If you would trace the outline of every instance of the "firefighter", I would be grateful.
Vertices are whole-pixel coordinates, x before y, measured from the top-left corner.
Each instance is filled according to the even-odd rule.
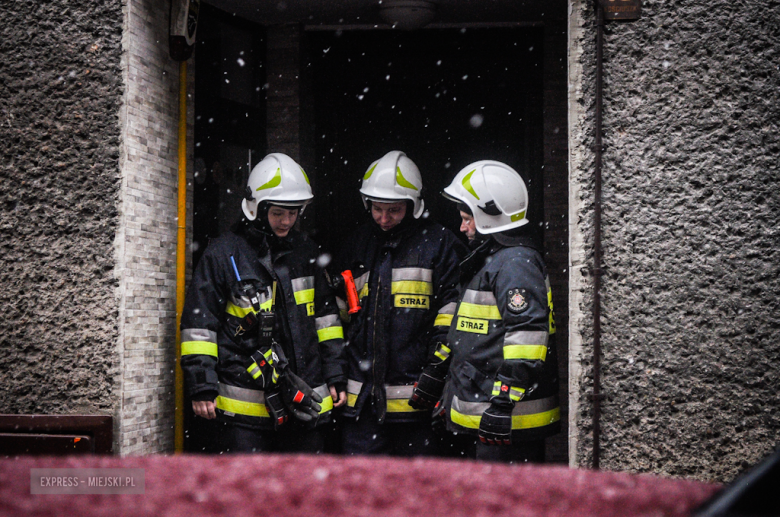
[[[458,262],[467,250],[453,233],[424,216],[423,185],[418,167],[402,151],[392,151],[370,165],[363,178],[360,193],[371,218],[350,238],[337,263],[352,272],[361,307],[360,311],[350,315],[347,327],[347,404],[343,410],[342,449],[345,454],[381,454],[399,456],[434,455],[439,453],[437,440],[431,427],[431,405],[419,404],[413,392],[423,369],[445,338],[454,313],[457,298]]]
[[[242,205],[243,217],[230,231],[211,242],[196,267],[188,291],[181,319],[182,342],[181,362],[187,391],[195,416],[216,420],[218,450],[225,452],[273,451],[317,453],[324,450],[324,424],[330,421],[332,409],[346,403],[343,334],[335,301],[320,263],[317,245],[293,228],[300,213],[313,198],[308,178],[302,168],[286,154],[274,153],[265,157],[251,172]]]
[[[550,286],[540,249],[531,237],[527,219],[528,201],[526,186],[518,173],[506,164],[487,160],[473,163],[459,172],[444,192],[445,197],[458,203],[463,221],[461,230],[470,237],[471,252],[460,265],[461,292],[454,319],[446,340],[447,354],[425,368],[429,375],[440,378],[448,374],[443,398],[434,414],[445,419],[447,429],[461,437],[465,456],[479,460],[515,463],[544,461],[544,439],[560,431],[557,363],[554,339],[555,328]]]

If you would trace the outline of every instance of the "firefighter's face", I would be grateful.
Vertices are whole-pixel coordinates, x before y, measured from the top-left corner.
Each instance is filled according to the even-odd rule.
[[[460,228],[460,231],[466,235],[469,241],[474,240],[476,235],[476,228],[473,216],[465,212],[460,211],[460,215],[462,220]]]
[[[268,218],[269,226],[276,236],[285,238],[297,220],[299,209],[291,209],[275,206],[271,206],[268,211]]]
[[[406,201],[391,202],[393,203],[377,202],[371,202],[371,213],[374,220],[381,228],[384,231],[388,231],[402,222],[406,214]]]

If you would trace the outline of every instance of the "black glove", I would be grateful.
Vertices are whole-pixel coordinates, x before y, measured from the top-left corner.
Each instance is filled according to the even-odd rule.
[[[442,373],[439,367],[433,365],[429,365],[424,368],[418,380],[415,382],[413,392],[408,402],[411,407],[415,409],[432,409],[440,399],[442,395],[445,383],[446,372]]]
[[[287,422],[289,418],[289,414],[282,400],[281,391],[278,387],[274,387],[273,391],[265,391],[265,402],[267,410],[274,422],[274,429],[277,430]]]
[[[408,402],[411,407],[415,409],[432,409],[440,399],[442,395],[449,366],[450,348],[443,344],[439,343],[431,358],[430,363],[424,369],[414,386],[413,392]]]
[[[443,400],[438,400],[433,410],[432,414],[432,418],[431,422],[434,433],[441,435],[446,431],[446,423],[445,416],[446,410],[444,405]]]
[[[510,401],[501,399],[497,397],[493,397],[490,407],[485,410],[481,418],[478,434],[481,442],[490,445],[511,445],[512,416],[511,416],[514,404]]]
[[[288,368],[284,373],[279,381],[282,401],[288,410],[297,418],[302,421],[307,422],[311,421],[317,418],[321,409],[322,398],[304,381],[290,370]]]
[[[249,361],[246,365],[247,372],[252,376],[256,383],[263,389],[271,389],[277,384],[279,376],[276,367],[280,361],[271,347],[264,350],[258,350],[251,355]]]

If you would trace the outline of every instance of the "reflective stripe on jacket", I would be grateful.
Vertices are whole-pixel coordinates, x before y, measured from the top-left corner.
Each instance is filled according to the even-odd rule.
[[[359,416],[367,404],[373,404],[380,421],[412,421],[429,418],[429,411],[416,411],[407,404],[412,386],[429,360],[436,344],[444,340],[455,312],[457,298],[458,264],[466,248],[452,232],[432,221],[421,220],[402,223],[410,225],[401,231],[384,235],[372,221],[362,226],[349,241],[349,248],[342,254],[340,264],[344,270],[359,262],[365,267],[364,272],[356,276],[355,281],[362,309],[351,317],[347,326],[348,354],[348,402],[344,412],[347,417]]]
[[[241,333],[247,313],[256,313],[254,305],[241,285],[252,283],[258,295],[257,302],[261,311],[273,309],[276,316],[274,338],[280,344],[290,368],[323,396],[323,411],[316,424],[328,422],[332,405],[327,384],[345,383],[343,333],[336,304],[321,268],[317,267],[318,247],[296,231],[282,241],[284,245],[271,254],[261,233],[243,227],[237,232],[230,231],[211,242],[198,263],[189,285],[182,315],[182,352],[181,363],[188,395],[193,396],[202,392],[213,393],[216,398],[217,417],[221,421],[257,428],[272,429],[273,425],[264,404],[264,394],[247,370],[250,355],[258,348],[257,331]],[[242,279],[239,283],[235,269]]]
[[[510,386],[510,395],[515,402],[512,417],[513,439],[539,439],[558,432],[560,425],[560,412],[558,400],[558,379],[551,292],[541,255],[531,247],[523,246],[503,247],[495,243],[482,267],[465,285],[448,338],[452,358],[444,396],[448,430],[455,432],[476,434],[484,411],[489,407],[496,383]]]

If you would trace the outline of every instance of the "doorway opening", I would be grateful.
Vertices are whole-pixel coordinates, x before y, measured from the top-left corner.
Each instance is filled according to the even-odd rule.
[[[298,27],[284,34],[299,38],[298,48],[271,41],[274,30],[203,4],[195,57],[195,174],[193,267],[211,238],[225,231],[241,215],[240,202],[249,172],[268,152],[281,151],[267,144],[279,140],[273,132],[278,115],[289,113],[275,105],[287,100],[268,100],[268,86],[276,76],[268,69],[281,62],[287,74],[297,60],[301,93],[281,91],[276,95],[296,97],[288,105],[301,110],[300,118],[287,124],[285,131],[299,135],[302,163],[312,182],[316,199],[301,219],[303,227],[326,252],[336,255],[354,229],[369,217],[357,189],[369,164],[391,150],[403,150],[418,166],[424,179],[426,207],[430,216],[460,236],[458,210],[440,194],[461,168],[480,159],[495,159],[511,165],[525,178],[530,198],[529,220],[539,242],[544,242],[557,313],[562,412],[567,412],[567,238],[565,216],[568,207],[565,128],[566,120],[565,24],[552,27],[538,22],[486,27],[429,28],[411,32],[376,29],[326,30],[322,27]],[[187,451],[208,451],[209,430],[190,427],[209,423],[199,419],[185,422]],[[559,462],[567,461],[567,439],[565,431],[548,444],[548,460]]]
[[[423,177],[425,203],[431,216],[458,234],[459,212],[439,194],[460,169],[481,158],[507,162],[523,175],[529,188],[531,222],[542,221],[543,107],[543,28],[535,27],[479,29],[429,29],[408,33],[389,30],[311,31],[307,34],[313,93],[316,157],[315,167],[317,224],[313,230],[316,240],[327,249],[339,250],[353,229],[367,217],[358,190],[364,173],[370,164],[391,150],[402,150],[416,163]]]

